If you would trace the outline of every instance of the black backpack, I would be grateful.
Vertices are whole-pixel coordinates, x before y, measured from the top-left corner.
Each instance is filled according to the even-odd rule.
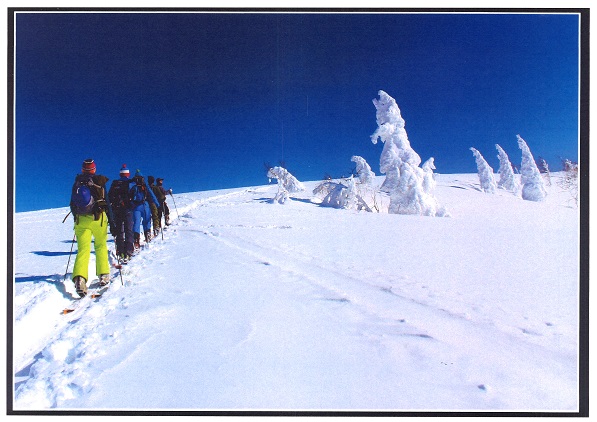
[[[112,184],[109,191],[109,197],[110,203],[113,209],[117,211],[120,211],[128,208],[130,204],[129,187],[129,180],[125,180],[117,179]]]
[[[133,204],[138,205],[146,201],[147,197],[147,190],[145,182],[143,176],[136,175],[133,179],[136,185],[132,187],[130,191],[130,197],[129,195],[130,200]]]
[[[104,192],[102,187],[94,183],[92,175],[86,174],[79,174],[76,178],[71,194],[71,209],[74,215],[96,214],[102,210],[105,205]]]

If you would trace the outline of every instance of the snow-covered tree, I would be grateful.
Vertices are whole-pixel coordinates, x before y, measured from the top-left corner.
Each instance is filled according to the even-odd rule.
[[[426,171],[419,167],[414,167],[409,163],[403,162],[400,168],[400,177],[398,186],[390,194],[390,203],[388,212],[394,214],[405,214],[442,217],[450,215],[444,207],[441,207],[436,199],[428,190],[433,188],[435,183],[430,181],[433,177],[428,166]]]
[[[357,156],[352,156],[351,161],[356,163],[356,172],[359,178],[359,182],[365,185],[369,185],[373,183],[375,178],[375,173],[371,169],[371,168],[364,158]]]
[[[432,195],[436,185],[435,179],[435,175],[433,172],[436,168],[434,164],[434,157],[430,157],[421,167],[425,173],[424,174],[423,184],[422,184],[424,191],[428,194]]]
[[[578,206],[578,164],[568,159],[563,160],[563,174],[557,183],[561,188],[570,193],[571,196],[577,206]]]
[[[524,139],[517,135],[518,143],[519,147],[522,151],[521,177],[522,189],[522,198],[526,200],[537,201],[542,201],[547,194],[544,185],[543,180],[529,148]]]
[[[440,207],[432,193],[434,186],[432,171],[435,167],[432,159],[427,161],[424,169],[420,167],[421,158],[411,147],[405,127],[405,122],[396,101],[384,91],[379,90],[379,99],[373,99],[376,110],[377,129],[371,136],[371,140],[375,145],[379,139],[385,144],[380,159],[380,171],[387,176],[380,190],[390,193],[389,213],[404,214],[414,214],[430,216],[445,216],[449,215],[445,208]]]
[[[500,173],[500,179],[497,184],[498,188],[500,188],[512,192],[517,195],[519,194],[520,190],[520,184],[516,176],[515,176],[513,168],[508,156],[504,150],[502,149],[500,145],[496,144],[496,148],[498,151],[498,158],[500,162],[499,175]]]
[[[319,195],[324,197],[320,205],[340,209],[350,209],[372,211],[368,204],[362,198],[356,185],[355,179],[352,177],[338,181],[325,181],[316,187],[313,191],[314,195]]]
[[[539,156],[538,163],[538,167],[540,171],[544,176],[544,178],[547,182],[547,186],[551,186],[551,177],[549,167],[547,162],[544,158],[540,157]]]
[[[381,89],[378,94],[380,98],[373,100],[376,110],[376,118],[378,127],[371,137],[373,144],[377,144],[379,139],[385,144],[380,159],[380,172],[386,175],[386,179],[382,185],[381,190],[388,192],[392,191],[398,184],[399,168],[403,162],[407,162],[413,166],[418,166],[421,160],[418,154],[411,148],[405,127],[405,122],[395,100]]]
[[[497,186],[493,174],[493,168],[488,164],[479,151],[472,147],[469,149],[472,151],[476,161],[480,183],[480,186],[483,191],[487,193],[495,193]]]
[[[292,175],[292,174],[282,167],[276,166],[278,167],[273,167],[268,170],[267,177],[271,179],[277,179],[278,187],[278,192],[272,202],[283,204],[288,198],[290,193],[293,193],[305,190],[305,186]]]
[[[431,157],[421,165],[421,167],[424,171],[429,172],[434,172],[432,171],[436,169],[434,162],[434,157]]]

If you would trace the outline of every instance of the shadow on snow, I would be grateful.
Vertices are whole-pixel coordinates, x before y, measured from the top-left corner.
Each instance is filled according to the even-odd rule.
[[[65,298],[72,299],[72,294],[66,291],[64,283],[63,284],[64,275],[56,274],[52,275],[29,276],[16,276],[14,280],[16,284],[17,283],[37,283],[46,282],[55,286],[56,288]]]

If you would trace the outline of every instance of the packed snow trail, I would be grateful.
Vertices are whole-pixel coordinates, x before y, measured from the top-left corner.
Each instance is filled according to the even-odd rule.
[[[577,405],[575,281],[568,272],[574,267],[574,251],[562,251],[557,242],[574,242],[574,210],[557,206],[550,208],[549,220],[573,222],[554,226],[547,221],[529,221],[540,205],[505,196],[489,197],[453,179],[443,185],[444,200],[456,217],[447,219],[348,212],[317,207],[304,195],[279,206],[268,203],[275,193],[275,186],[226,192],[181,195],[176,198],[180,213],[161,238],[154,239],[124,270],[125,287],[115,282],[101,299],[74,316],[49,315],[40,335],[16,341],[15,366],[18,384],[15,409],[252,409],[499,410],[573,410]],[[16,328],[26,327],[27,313],[32,321],[50,308],[46,303],[68,300],[56,276],[23,275],[17,294]],[[494,208],[505,201],[504,209],[515,208],[509,215],[483,215],[479,209]],[[23,250],[21,260],[45,258],[57,262],[66,255],[29,255]],[[512,215],[522,215],[523,232],[512,223]],[[537,267],[547,272],[547,281],[535,278]],[[539,230],[544,243],[524,236]],[[531,264],[520,262],[520,251],[526,251]],[[487,251],[489,232],[494,240]]]

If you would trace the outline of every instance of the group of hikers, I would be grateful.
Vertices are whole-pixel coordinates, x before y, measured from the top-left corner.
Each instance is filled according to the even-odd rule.
[[[81,174],[76,176],[71,195],[70,207],[75,223],[74,229],[78,249],[71,278],[80,297],[87,295],[88,268],[91,250],[91,241],[93,236],[96,259],[96,274],[99,278],[100,285],[104,286],[110,283],[110,267],[107,244],[108,228],[115,240],[117,258],[120,264],[126,264],[141,246],[141,229],[146,243],[159,234],[162,227],[161,221],[164,216],[166,226],[170,224],[170,211],[166,201],[166,194],[172,195],[172,189],[166,190],[163,186],[163,179],[150,176],[146,180],[139,169],[131,179],[126,163],[120,170],[118,179],[114,180],[106,194],[107,177],[96,173],[96,165],[93,159],[87,159],[83,162]]]

